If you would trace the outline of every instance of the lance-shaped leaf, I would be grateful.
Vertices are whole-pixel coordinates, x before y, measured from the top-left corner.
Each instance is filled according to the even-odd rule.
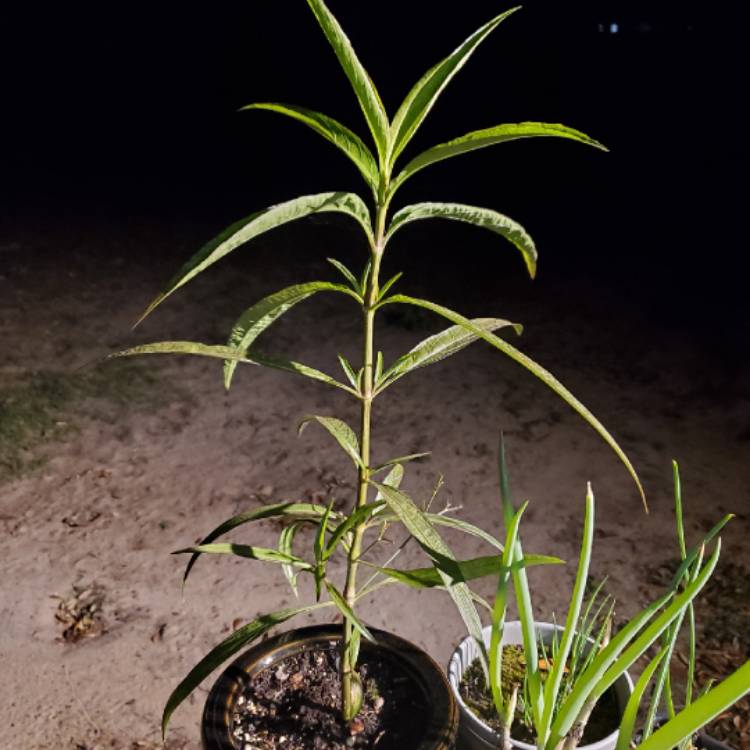
[[[670,720],[639,745],[639,750],[670,750],[702,728],[714,718],[738,701],[750,691],[750,660]]]
[[[375,642],[375,639],[368,629],[358,618],[341,594],[330,582],[326,581],[326,586],[332,602],[338,608],[345,618],[349,620],[357,631],[369,641]]]
[[[278,103],[255,103],[242,107],[241,111],[258,109],[276,112],[290,117],[306,125],[337,147],[353,162],[373,191],[377,191],[379,181],[378,166],[366,144],[350,129],[333,119],[321,113],[298,106]]]
[[[396,303],[409,304],[431,310],[456,324],[461,325],[470,330],[525,368],[552,390],[587,422],[604,440],[621,460],[635,482],[646,510],[647,506],[645,494],[637,474],[629,459],[614,439],[594,415],[566,388],[548,371],[508,343],[494,334],[474,326],[469,319],[447,308],[428,301],[403,295],[393,295],[384,304]]]
[[[307,424],[313,421],[318,423],[326,429],[334,438],[353,461],[356,466],[364,470],[366,468],[360,454],[359,443],[356,435],[352,429],[343,421],[332,417],[324,417],[315,415],[311,415],[304,418],[299,427],[299,433],[301,434]]]
[[[371,474],[375,474],[389,467],[425,458],[432,454],[429,452],[422,452],[420,453],[410,454],[387,460],[387,461],[372,468],[371,470]]]
[[[437,162],[475,150],[514,140],[537,137],[558,137],[576,141],[606,151],[608,150],[600,143],[579,131],[561,124],[534,122],[504,124],[472,132],[447,142],[439,144],[423,152],[407,163],[391,184],[390,191],[391,195],[402,185],[404,181],[422,169]]]
[[[381,501],[377,502],[369,503],[359,508],[353,513],[344,519],[334,530],[322,554],[322,560],[328,560],[344,537],[359,525],[365,523],[371,516],[379,511],[386,504]]]
[[[514,245],[521,253],[531,278],[536,274],[537,251],[533,240],[522,226],[508,217],[493,210],[461,204],[426,202],[404,207],[394,215],[386,237],[386,242],[400,229],[413,221],[425,219],[440,218],[468,223],[491,231],[503,237]]]
[[[162,719],[162,735],[165,737],[169,721],[174,711],[192,692],[201,682],[230,657],[274,627],[295,616],[331,605],[328,601],[299,608],[281,610],[274,613],[263,615],[236,630],[203,658],[178,685],[169,697],[164,709]]]
[[[440,361],[460,351],[478,339],[478,335],[462,326],[453,326],[443,331],[429,337],[415,346],[407,353],[398,359],[387,369],[382,378],[383,385],[377,390],[381,391],[404,375],[415,370]],[[471,320],[473,325],[487,331],[494,331],[507,326],[513,326],[519,336],[522,331],[522,327],[505,320],[493,318],[477,318]]]
[[[453,582],[464,583],[491,575],[496,575],[501,567],[503,558],[499,555],[493,555],[455,561],[451,572],[459,571],[460,575],[452,579]],[[414,588],[424,588],[445,587],[445,580],[440,574],[440,570],[434,566],[403,570],[380,566],[378,570],[384,574]],[[520,560],[512,562],[509,566],[510,570],[542,565],[553,565],[564,564],[563,560],[551,556],[530,554]]]
[[[322,291],[331,291],[346,294],[361,303],[361,298],[347,286],[330,282],[316,281],[291,286],[264,298],[246,310],[234,324],[227,344],[230,348],[235,349],[238,355],[246,356],[248,350],[255,340],[282,315],[300,302]],[[236,359],[228,359],[224,366],[224,378],[225,386],[228,390],[237,364]]]
[[[351,286],[352,290],[356,292],[361,298],[363,294],[363,290],[360,286],[358,281],[352,272],[341,262],[333,258],[327,258],[327,261],[338,270]]]
[[[407,494],[392,487],[371,481],[390,508],[422,547],[433,559],[443,564],[449,561],[455,562],[454,556],[433,525]],[[439,573],[465,624],[469,633],[476,641],[483,655],[485,650],[482,638],[482,625],[468,589],[465,583],[453,583],[450,575],[441,569]],[[484,661],[486,667],[486,655]]]
[[[283,553],[273,549],[233,543],[214,543],[212,544],[204,544],[177,550],[171,554],[223,554],[236,556],[260,561],[277,563],[299,567],[306,570],[312,570],[312,566],[304,560],[293,555]]]
[[[283,554],[293,557],[293,546],[295,537],[298,532],[309,520],[298,520],[283,528],[279,536],[278,551]],[[298,597],[297,579],[299,572],[294,565],[288,564],[283,564],[282,569],[295,597]]]
[[[324,515],[320,520],[313,547],[314,551],[315,565],[314,575],[315,581],[316,601],[319,601],[326,568],[327,559],[324,555],[325,547],[325,537],[328,525],[328,521],[333,507],[333,501],[331,499]]]
[[[467,61],[478,46],[503,20],[520,8],[515,7],[495,17],[477,30],[446,58],[426,72],[410,91],[399,108],[391,126],[388,165],[392,165],[413,136],[446,86]]]
[[[379,95],[369,75],[360,62],[351,43],[338,22],[322,0],[308,0],[309,5],[326,37],[331,45],[354,91],[369,127],[381,158],[385,156],[387,149],[389,125],[386,113]]]
[[[169,282],[166,287],[151,303],[136,324],[140,323],[148,315],[165,299],[204,270],[243,244],[268,231],[290,222],[315,213],[326,212],[339,212],[349,215],[360,224],[372,243],[371,219],[368,209],[360,197],[353,193],[341,192],[328,192],[299,197],[253,214],[233,224],[204,246],[182,266]]]
[[[301,518],[316,519],[322,517],[326,510],[324,506],[308,503],[280,503],[260,507],[237,515],[220,524],[201,540],[198,546],[209,544],[219,537],[244,524],[270,518],[288,518],[297,519]],[[183,577],[183,586],[186,581],[192,568],[201,553],[195,551],[187,565]],[[338,517],[337,512],[333,517]]]
[[[235,363],[251,364],[289,372],[300,375],[319,381],[346,391],[354,395],[358,395],[356,391],[319,370],[295,361],[252,352],[251,356],[245,356],[232,347],[221,345],[209,345],[198,342],[184,341],[167,341],[136,346],[126,350],[109,355],[104,359],[155,354],[184,354],[214,358]]]

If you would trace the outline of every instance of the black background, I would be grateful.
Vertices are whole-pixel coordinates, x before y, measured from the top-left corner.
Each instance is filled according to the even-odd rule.
[[[485,126],[523,120],[562,122],[585,131],[611,147],[608,154],[553,138],[504,145],[440,164],[412,179],[399,195],[397,205],[416,200],[450,200],[489,206],[512,216],[528,227],[540,247],[540,279],[577,277],[638,290],[634,301],[656,319],[723,339],[743,353],[748,322],[745,283],[748,260],[743,228],[745,163],[739,103],[743,95],[742,26],[727,7],[686,3],[604,2],[596,3],[529,3],[493,33],[444,93],[407,153]],[[237,113],[238,106],[253,101],[287,101],[323,111],[365,135],[367,130],[346,79],[304,0],[269,2],[29,5],[3,11],[4,105],[2,148],[2,215],[11,222],[100,216],[203,217],[222,225],[269,204],[306,193],[337,189],[363,190],[356,170],[329,145],[303,126],[268,112]],[[413,82],[482,23],[505,7],[494,0],[448,2],[329,0],[392,113]],[[455,252],[452,230],[443,228],[425,236],[445,258]],[[468,253],[461,260],[479,265],[485,256]],[[444,272],[451,264],[434,264],[433,273]]]

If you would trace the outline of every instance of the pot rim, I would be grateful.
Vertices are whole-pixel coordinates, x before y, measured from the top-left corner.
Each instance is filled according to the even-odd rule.
[[[231,716],[237,699],[254,674],[301,650],[312,648],[317,643],[336,643],[342,639],[342,624],[329,623],[302,627],[286,631],[251,646],[224,668],[209,692],[202,715],[201,734],[205,750],[236,750],[237,746],[231,737]],[[375,628],[369,628],[376,640],[374,644],[362,639],[361,652],[372,650],[384,650],[389,657],[400,664],[412,680],[415,689],[423,694],[431,711],[425,729],[425,736],[413,750],[446,750],[453,748],[458,728],[459,710],[446,675],[433,658],[422,649],[400,636]]]
[[[466,635],[455,648],[451,656],[448,668],[448,680],[461,714],[461,720],[468,720],[471,730],[475,734],[491,733],[499,742],[501,738],[494,730],[477,717],[464,701],[459,689],[461,674],[460,669],[461,647],[465,644],[474,642],[472,636]],[[579,745],[578,750],[603,750],[608,747],[614,747],[620,730],[616,729],[611,733],[597,742],[584,745]],[[546,622],[534,622],[536,634],[559,632],[565,631],[562,626]],[[629,674],[626,672],[619,677],[614,686],[624,680],[629,695],[633,689],[633,683]],[[537,750],[536,745],[531,745],[511,737],[513,745],[521,750]],[[488,625],[482,629],[483,638],[488,646],[492,627]],[[521,622],[513,620],[505,622],[505,629],[510,625],[521,627]]]

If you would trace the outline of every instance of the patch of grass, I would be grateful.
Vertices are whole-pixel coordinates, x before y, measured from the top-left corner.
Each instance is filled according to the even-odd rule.
[[[114,362],[73,372],[38,371],[29,373],[25,379],[4,386],[0,383],[0,482],[16,478],[43,465],[45,459],[34,452],[39,445],[52,439],[59,439],[76,427],[75,420],[76,404],[88,399],[104,399],[120,407],[156,404],[158,378],[152,369],[134,362]]]

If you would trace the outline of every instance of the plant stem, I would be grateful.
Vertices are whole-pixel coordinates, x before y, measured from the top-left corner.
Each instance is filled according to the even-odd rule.
[[[371,269],[364,297],[364,334],[363,371],[361,387],[360,451],[364,467],[359,469],[357,497],[355,511],[366,504],[370,474],[370,446],[371,418],[374,384],[374,330],[375,308],[379,291],[379,273],[384,244],[387,203],[377,203],[376,238],[371,251]],[[345,617],[341,657],[341,671],[343,716],[347,720],[353,718],[358,708],[352,690],[356,665],[350,645],[354,629],[352,621]],[[353,608],[356,602],[356,576],[366,523],[361,523],[354,530],[348,557],[344,596],[348,605]]]

